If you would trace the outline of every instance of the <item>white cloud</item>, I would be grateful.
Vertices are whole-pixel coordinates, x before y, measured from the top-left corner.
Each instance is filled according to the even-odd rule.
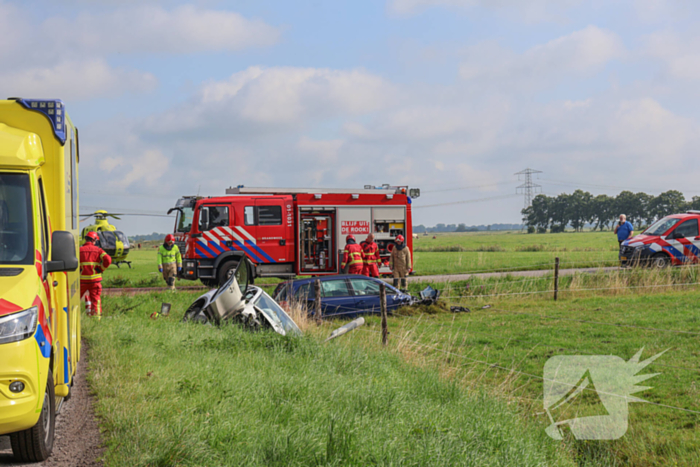
[[[108,185],[117,188],[126,188],[136,183],[150,187],[155,187],[157,183],[161,178],[169,169],[169,161],[160,150],[152,149],[147,149],[136,155],[129,157],[118,157],[108,158],[105,163],[100,164],[101,168],[110,174]]]
[[[475,81],[489,85],[502,85],[506,82],[513,84],[517,90],[532,86],[547,86],[554,80],[559,80],[566,76],[583,77],[599,71],[610,61],[625,57],[627,52],[620,38],[614,33],[591,25],[583,29],[533,47],[519,55],[502,48],[491,42],[483,43],[469,48],[466,52],[467,57],[460,67],[460,74],[463,79]]]
[[[683,35],[672,31],[659,31],[644,37],[644,45],[639,54],[642,58],[651,58],[658,61],[662,67],[660,72],[668,78],[694,82],[700,78],[700,56],[698,52],[700,45],[700,36],[687,34]]]
[[[39,98],[52,98],[58,96],[65,100],[82,100],[127,92],[144,92],[152,89],[158,84],[153,74],[111,67],[101,59],[83,61],[66,61],[50,67],[38,67],[15,70],[10,67],[5,69],[4,73],[0,71],[0,87],[15,96],[23,96]]]
[[[394,87],[378,76],[361,70],[336,70],[311,68],[277,67],[269,68],[251,67],[243,71],[233,74],[228,80],[205,84],[196,98],[182,107],[147,121],[147,128],[154,133],[168,133],[176,129],[187,131],[222,129],[228,130],[224,138],[233,138],[242,133],[248,135],[256,131],[272,132],[304,127],[308,123],[325,119],[371,113],[389,105],[395,93]]]
[[[580,4],[583,0],[388,0],[389,10],[396,14],[403,15],[412,15],[429,8],[438,7],[469,11],[478,8],[485,8],[499,11],[523,21],[529,22],[550,21],[564,21],[563,13],[569,8]]]
[[[177,54],[220,51],[236,51],[252,47],[264,47],[278,42],[280,31],[260,20],[248,19],[237,13],[228,11],[204,9],[191,5],[185,5],[170,9],[154,5],[142,6],[121,8],[98,14],[83,13],[76,18],[51,18],[44,23],[42,28],[47,37],[61,37],[62,48],[67,46],[75,50],[101,54],[124,53],[166,53]]]

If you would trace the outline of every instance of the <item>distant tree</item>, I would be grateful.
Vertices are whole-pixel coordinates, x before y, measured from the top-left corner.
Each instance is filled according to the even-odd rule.
[[[554,198],[550,208],[552,225],[551,230],[553,232],[563,232],[568,224],[569,222],[569,211],[568,206],[570,195],[563,193]]]
[[[522,212],[526,225],[535,227],[539,230],[543,229],[546,231],[550,224],[551,218],[551,212],[552,198],[546,196],[546,195],[541,194],[534,197],[531,204],[531,206],[522,210]]]
[[[636,195],[630,191],[621,191],[615,199],[614,208],[615,212],[614,217],[617,218],[621,214],[625,214],[628,220],[634,225],[636,222],[635,214],[637,210],[638,199]]]
[[[669,190],[653,198],[649,204],[649,211],[653,214],[655,219],[659,219],[665,216],[676,213],[683,212],[688,208],[684,196],[681,192],[674,190]]]
[[[595,223],[595,227],[602,231],[604,227],[613,222],[615,216],[613,208],[614,208],[614,198],[604,194],[597,196],[591,200],[591,205],[592,217],[591,222]]]
[[[455,231],[456,232],[466,232],[467,230],[467,228],[465,224],[464,223],[460,223],[457,227]]]
[[[693,196],[692,200],[690,201],[688,205],[688,209],[696,210],[700,210],[700,196]]]
[[[566,215],[568,219],[575,231],[581,231],[586,223],[591,223],[593,216],[591,199],[592,201],[592,196],[589,192],[585,192],[580,189],[569,195],[566,204]]]

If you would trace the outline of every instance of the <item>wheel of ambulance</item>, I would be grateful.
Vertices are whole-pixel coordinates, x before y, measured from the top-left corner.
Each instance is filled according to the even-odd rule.
[[[230,260],[223,263],[219,268],[217,276],[218,284],[220,286],[226,283],[226,282],[231,276],[235,270],[238,264],[237,261]]]
[[[40,415],[36,425],[26,430],[11,434],[11,443],[14,456],[21,462],[38,462],[46,460],[50,455],[53,447],[55,426],[55,403],[54,382],[52,373],[49,369],[47,380],[47,385]]]
[[[650,263],[651,267],[662,269],[667,267],[671,265],[670,257],[664,253],[659,252],[652,256]]]

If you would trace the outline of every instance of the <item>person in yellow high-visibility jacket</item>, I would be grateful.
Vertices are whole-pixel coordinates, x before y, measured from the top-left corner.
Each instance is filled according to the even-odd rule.
[[[158,248],[158,266],[159,270],[163,275],[164,279],[171,290],[175,290],[175,280],[178,274],[182,269],[182,259],[181,254],[177,245],[175,245],[173,234],[168,234],[165,238],[164,243]]]

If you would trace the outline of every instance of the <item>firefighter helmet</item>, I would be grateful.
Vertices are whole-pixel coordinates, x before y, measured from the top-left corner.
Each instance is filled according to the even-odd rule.
[[[86,239],[93,240],[91,241],[95,241],[99,240],[99,237],[98,235],[95,231],[91,231],[86,234]]]
[[[165,243],[175,242],[175,237],[171,234],[167,234],[165,238]]]
[[[396,237],[396,241],[400,243],[404,242],[404,238],[403,235],[399,235]]]
[[[350,234],[346,236],[346,242],[351,241],[349,240],[353,240],[354,242],[355,238],[354,235]]]

